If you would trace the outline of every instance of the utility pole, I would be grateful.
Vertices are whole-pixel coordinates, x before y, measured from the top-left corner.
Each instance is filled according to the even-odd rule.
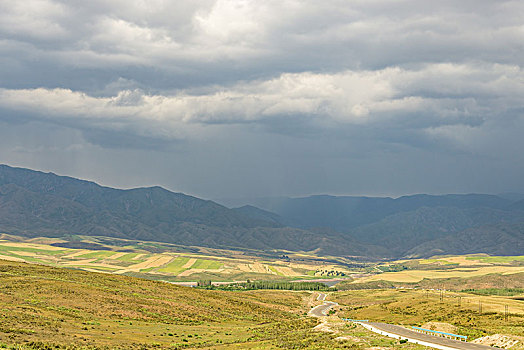
[[[505,305],[504,318],[504,319],[506,322],[509,321],[509,309],[508,305]]]
[[[458,299],[458,306],[461,307],[461,298],[463,297],[459,296]]]
[[[479,301],[479,312],[481,315],[482,311],[482,303],[483,302]]]

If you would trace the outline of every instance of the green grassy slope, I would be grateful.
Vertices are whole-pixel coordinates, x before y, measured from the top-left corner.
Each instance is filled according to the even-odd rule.
[[[311,328],[317,324],[317,320],[305,316],[304,300],[311,295],[303,292],[289,293],[267,291],[235,292],[207,291],[129,277],[56,268],[0,260],[0,348],[17,344],[21,345],[20,349],[75,348],[95,349],[204,348],[250,348],[254,349],[317,348],[340,348],[332,335],[312,331]]]

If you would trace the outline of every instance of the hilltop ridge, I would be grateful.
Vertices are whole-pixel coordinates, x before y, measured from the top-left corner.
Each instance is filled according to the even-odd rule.
[[[520,196],[501,196],[481,194],[415,195],[396,198],[378,197],[340,197],[324,195],[299,198],[266,198],[255,200],[233,209],[212,201],[170,191],[159,186],[129,189],[118,189],[101,186],[93,182],[26,169],[0,165],[0,232],[32,237],[41,236],[56,237],[75,234],[145,240],[220,248],[304,251],[316,251],[320,254],[389,258],[408,256],[428,256],[435,253],[479,253],[517,255],[524,254],[522,244],[524,233],[524,208]],[[510,235],[506,227],[511,227]]]

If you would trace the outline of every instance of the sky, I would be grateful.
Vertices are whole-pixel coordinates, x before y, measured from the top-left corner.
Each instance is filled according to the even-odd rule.
[[[1,0],[0,5],[0,163],[77,177],[120,188],[155,185],[205,198],[232,198],[266,196],[299,196],[312,194],[381,195],[396,196],[415,193],[524,192],[524,1],[447,0],[435,1],[403,0],[300,1],[196,0],[89,0]]]

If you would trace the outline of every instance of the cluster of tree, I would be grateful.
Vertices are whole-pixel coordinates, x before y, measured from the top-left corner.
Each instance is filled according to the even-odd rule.
[[[330,290],[328,286],[320,282],[293,282],[271,281],[249,281],[236,283],[216,285],[212,284],[212,282],[208,280],[202,280],[197,283],[197,288],[220,290],[252,290],[265,289],[288,290],[304,290],[325,291]]]
[[[316,270],[315,273],[315,275],[328,276],[340,276],[338,277],[346,276],[346,274],[344,272],[335,270]]]
[[[202,288],[212,287],[213,285],[212,286],[212,281],[210,280],[201,280],[197,282],[197,287],[204,287]]]

